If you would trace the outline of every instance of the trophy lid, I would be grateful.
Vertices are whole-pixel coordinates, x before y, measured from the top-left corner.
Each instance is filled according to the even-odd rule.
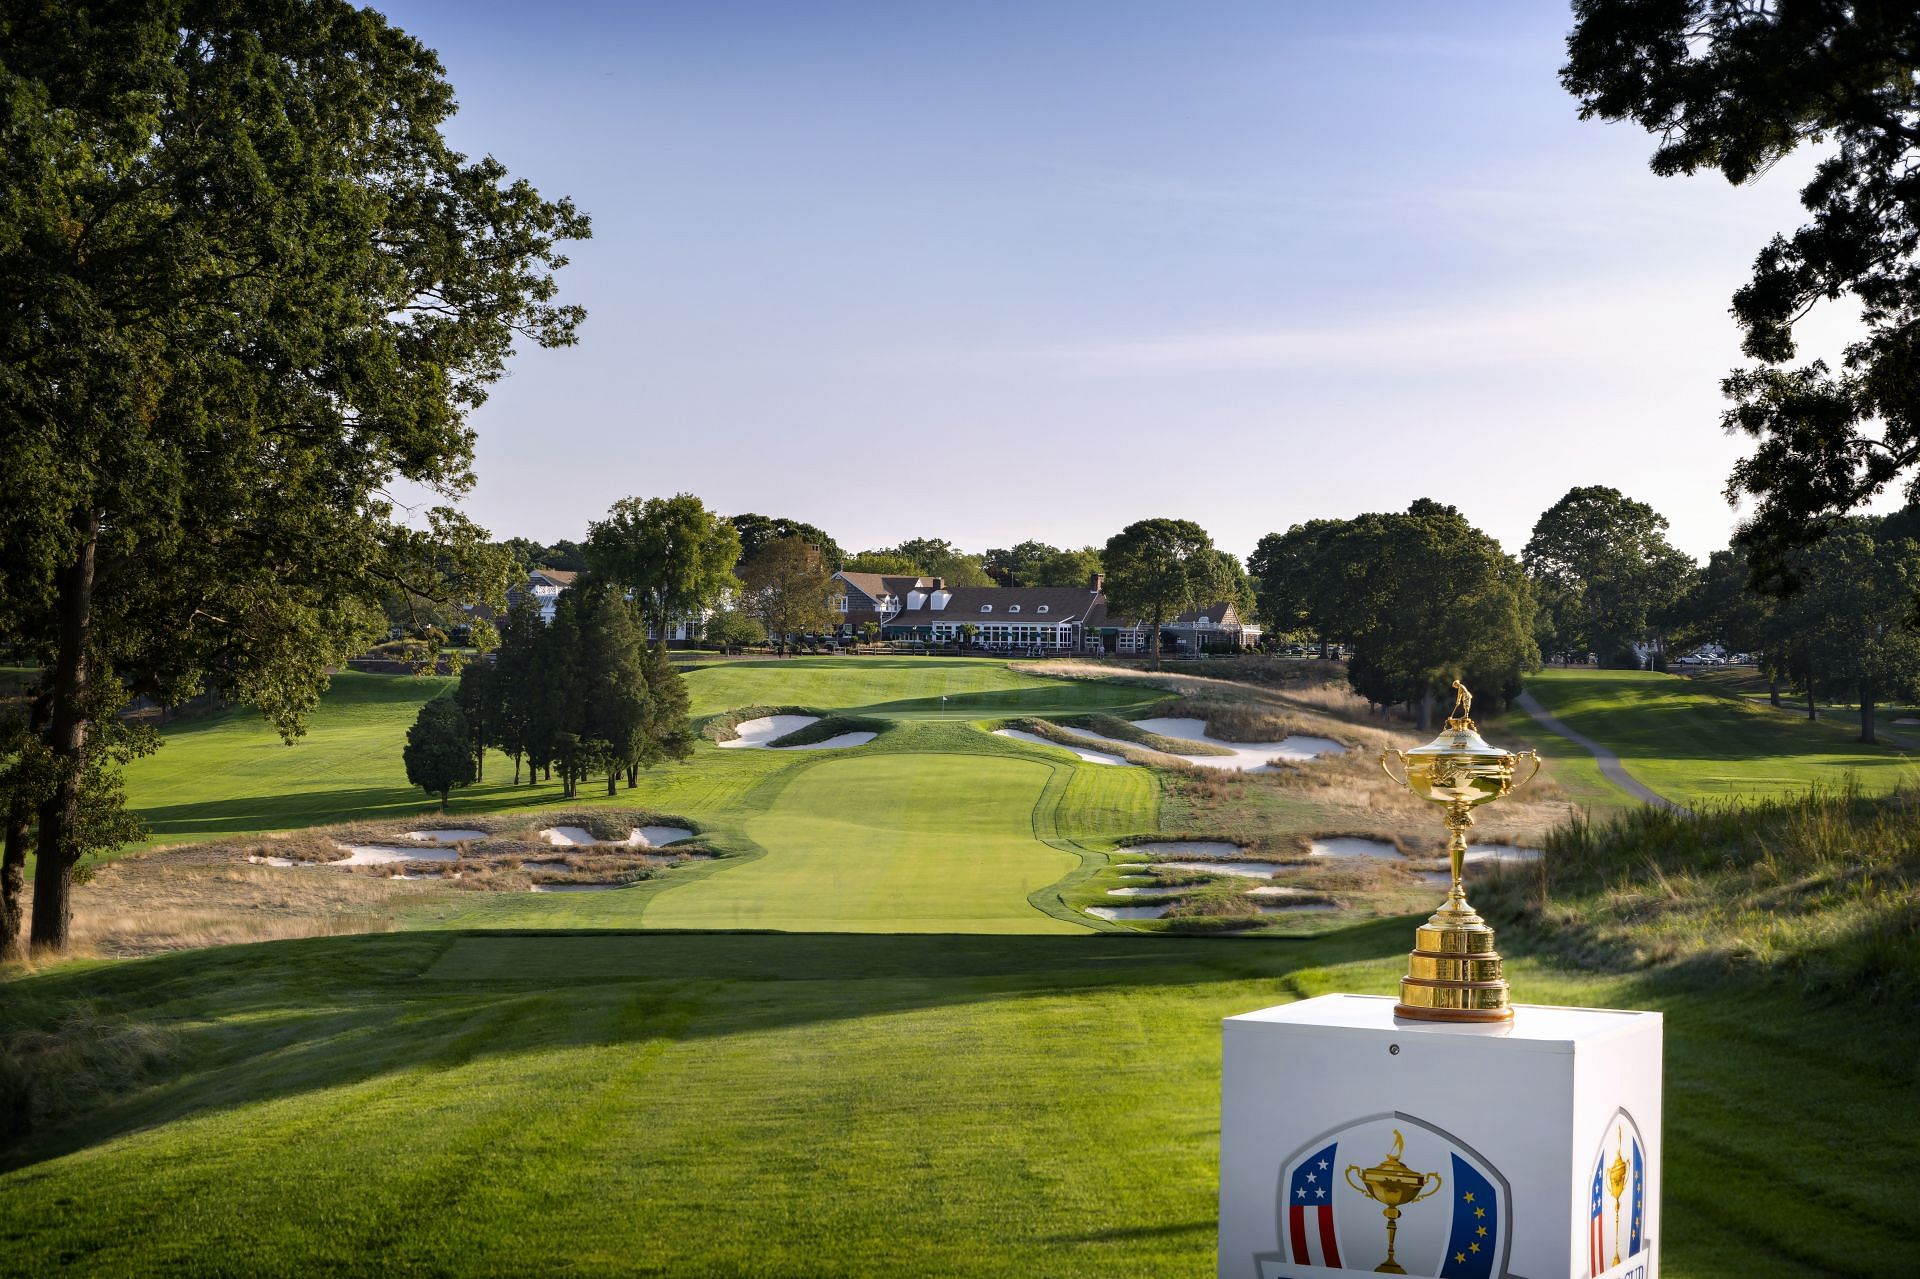
[[[1428,743],[1404,752],[1408,756],[1464,756],[1503,760],[1511,758],[1511,752],[1491,745],[1484,740],[1470,714],[1472,695],[1459,680],[1455,679],[1452,685],[1456,693],[1456,703],[1441,733]]]

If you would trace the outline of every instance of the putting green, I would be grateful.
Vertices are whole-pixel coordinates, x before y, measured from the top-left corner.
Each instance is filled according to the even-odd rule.
[[[783,774],[768,784],[777,789],[743,830],[767,855],[667,889],[651,900],[643,916],[648,927],[774,929],[787,931],[1053,933],[1083,931],[1033,908],[1026,895],[1060,879],[1077,866],[1077,857],[1036,839],[1033,818],[1054,771],[1051,765],[1008,757],[935,754],[892,754],[824,760]]]

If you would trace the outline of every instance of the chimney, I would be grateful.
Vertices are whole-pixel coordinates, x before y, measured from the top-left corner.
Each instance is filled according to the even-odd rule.
[[[1104,588],[1104,573],[1100,572],[1093,572],[1090,577],[1090,591],[1096,594],[1101,593]]]

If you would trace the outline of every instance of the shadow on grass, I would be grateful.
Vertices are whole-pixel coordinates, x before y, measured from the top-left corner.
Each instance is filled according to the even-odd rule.
[[[312,939],[182,952],[118,964],[75,963],[0,984],[0,1037],[57,1031],[76,1017],[149,1026],[171,1039],[174,1050],[138,1086],[91,1099],[91,1108],[42,1126],[0,1153],[0,1172],[25,1167],[123,1134],[212,1111],[358,1083],[388,1074],[567,1047],[686,1040],[956,1005],[1097,990],[1273,980],[1276,999],[1304,993],[1292,975],[1306,968],[1370,959],[1405,950],[1406,921],[1380,921],[1317,937],[1311,946],[1232,938],[620,932],[429,932]]]
[[[143,807],[135,810],[154,835],[250,833],[266,829],[398,817],[440,817],[438,802],[414,786],[316,790],[306,795],[281,791],[273,794]],[[578,800],[566,800],[557,781],[533,786],[488,782],[455,793],[447,813],[494,813],[514,809],[586,803],[604,799],[604,788],[583,787]]]

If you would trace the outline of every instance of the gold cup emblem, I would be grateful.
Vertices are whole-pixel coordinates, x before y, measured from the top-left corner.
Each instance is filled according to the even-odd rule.
[[[1401,978],[1397,1016],[1440,1021],[1500,1022],[1513,1016],[1501,957],[1495,949],[1493,931],[1466,901],[1462,880],[1472,809],[1505,796],[1534,777],[1541,766],[1537,752],[1512,753],[1487,744],[1470,715],[1472,694],[1455,679],[1456,705],[1441,734],[1428,744],[1408,751],[1390,749],[1382,753],[1381,766],[1389,778],[1422,798],[1445,806],[1452,887],[1443,906],[1418,930],[1406,977]],[[1523,779],[1514,780],[1519,764],[1530,759],[1533,768]],[[1395,777],[1388,762],[1398,757],[1405,776]]]
[[[1350,1163],[1345,1170],[1345,1177],[1350,1186],[1383,1206],[1387,1232],[1387,1253],[1385,1261],[1374,1269],[1376,1273],[1407,1274],[1395,1259],[1395,1235],[1402,1208],[1421,1201],[1438,1191],[1442,1181],[1440,1172],[1418,1172],[1404,1164],[1400,1157],[1404,1149],[1402,1134],[1396,1128],[1391,1152],[1383,1161],[1369,1168]]]
[[[1614,1254],[1609,1265],[1618,1266],[1622,1261],[1619,1250],[1621,1198],[1626,1186],[1629,1168],[1623,1154],[1623,1127],[1617,1127],[1616,1157],[1607,1168],[1608,1187],[1615,1206],[1615,1241]]]

